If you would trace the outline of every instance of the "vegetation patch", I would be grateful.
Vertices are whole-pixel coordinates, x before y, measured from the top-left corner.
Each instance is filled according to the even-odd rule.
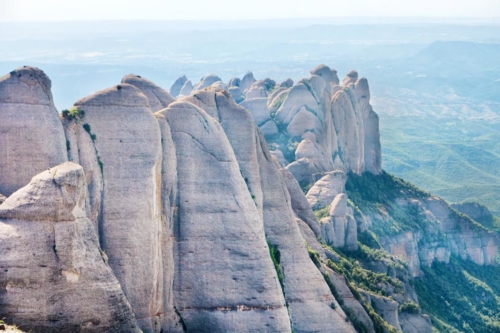
[[[319,222],[322,218],[329,217],[330,205],[329,205],[325,207],[314,211],[314,213]]]
[[[430,315],[433,326],[440,332],[454,332],[458,331],[470,333],[477,332],[500,332],[500,296],[500,270],[500,266],[479,266],[473,263],[452,256],[449,264],[434,262],[432,268],[422,267],[424,275],[416,279],[414,284],[422,311]]]
[[[399,312],[402,313],[416,314],[420,314],[421,312],[420,306],[416,303],[412,302],[406,302],[408,303],[404,303],[399,306]]]
[[[73,108],[63,110],[61,113],[62,113],[63,118],[70,120],[77,119],[83,119],[85,115],[85,114],[84,110],[79,109],[76,107],[71,107]]]

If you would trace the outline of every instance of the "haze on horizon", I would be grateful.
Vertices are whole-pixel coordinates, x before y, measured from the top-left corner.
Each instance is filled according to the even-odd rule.
[[[294,2],[287,0],[254,0],[250,2],[239,2],[228,0],[221,0],[216,3],[202,0],[181,1],[143,0],[129,0],[111,1],[89,0],[82,2],[78,2],[63,0],[0,0],[0,22],[72,21],[107,20],[241,20],[330,17],[435,17],[500,18],[500,0],[422,0],[418,1],[382,0],[352,0],[339,3],[325,0],[310,0],[306,2]]]

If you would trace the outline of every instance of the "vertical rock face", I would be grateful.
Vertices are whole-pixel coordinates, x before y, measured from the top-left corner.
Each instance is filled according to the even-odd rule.
[[[151,110],[155,112],[167,107],[171,103],[175,101],[175,100],[169,93],[152,82],[140,76],[132,74],[130,74],[122,78],[122,83],[126,83],[134,86],[140,90],[148,99]]]
[[[182,325],[178,316],[175,312],[173,304],[174,299],[173,290],[174,266],[173,240],[174,238],[174,213],[176,205],[177,181],[177,162],[175,148],[172,138],[170,128],[164,116],[159,111],[155,115],[160,127],[162,147],[161,182],[161,196],[162,208],[160,242],[162,261],[162,268],[160,272],[160,284],[162,291],[163,305],[162,310],[163,314],[162,318],[160,331],[169,332],[182,332]]]
[[[85,112],[82,126],[90,136],[101,167],[103,183],[101,210],[99,217],[99,235],[102,247],[109,258],[109,263],[119,281],[134,311],[142,330],[147,332],[154,330],[155,318],[161,311],[161,291],[159,286],[161,281],[161,257],[160,244],[161,216],[161,136],[159,126],[149,107],[148,99],[134,85],[122,84],[96,93],[75,103],[75,107]]]
[[[177,101],[162,111],[171,129],[177,157],[178,169],[178,183],[175,220],[175,270],[174,287],[175,305],[188,331],[204,332],[227,331],[247,332],[260,331],[278,332],[291,330],[280,286],[270,257],[258,211],[242,176],[237,160],[221,126],[204,111],[189,103]]]
[[[34,177],[30,183],[10,196],[0,207],[0,316],[26,329],[35,332],[139,332],[132,310],[117,280],[109,267],[105,262],[106,258],[100,251],[96,232],[85,214],[85,205],[86,185],[82,166],[68,162],[45,171]]]
[[[323,277],[309,257],[304,240],[296,223],[291,204],[290,196],[284,183],[272,159],[264,139],[261,135],[260,142],[259,161],[263,195],[263,214],[266,236],[270,244],[276,247],[280,254],[280,266],[283,273],[284,294],[289,306],[290,315],[293,329],[298,332],[325,331],[348,332],[355,332],[354,328],[342,318],[343,313],[331,308],[331,304],[334,299]]]
[[[364,151],[365,169],[374,174],[380,174],[382,171],[382,161],[379,127],[379,118],[376,112],[374,112],[370,103],[370,94],[368,82],[366,78],[360,78],[354,85],[354,89],[359,107],[364,123]]]
[[[67,161],[66,146],[63,129],[53,102],[51,90],[51,82],[44,72],[36,68],[24,66],[0,78],[0,193],[8,196],[27,184],[33,176],[51,167]]]
[[[332,107],[333,119],[338,140],[339,150],[339,154],[346,165],[348,169],[360,175],[364,170],[364,156],[363,152],[364,140],[364,136],[361,131],[364,130],[360,122],[360,118],[357,113],[356,102],[351,97],[354,93],[350,87],[336,92],[332,100]]]

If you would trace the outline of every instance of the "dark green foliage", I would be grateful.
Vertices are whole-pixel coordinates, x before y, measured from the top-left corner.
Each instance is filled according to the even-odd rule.
[[[353,277],[349,270],[352,270],[360,266],[354,265],[344,258],[341,257],[340,266],[330,260],[327,260],[327,266],[331,269],[340,274],[344,275],[349,288],[353,294],[355,298],[359,300],[361,305],[362,305],[374,324],[375,332],[379,333],[396,332],[395,329],[382,319],[376,312],[371,305],[365,302],[357,290],[357,287],[353,286],[349,281],[352,281]],[[340,297],[328,273],[324,273],[324,277],[326,282],[335,298],[353,324],[357,332],[367,332],[366,328],[362,323],[358,322],[356,317],[353,312],[344,305],[344,301]]]
[[[419,189],[413,185],[397,177],[391,175],[384,171],[379,175],[375,175],[366,171],[360,176],[350,172],[345,186],[349,197],[358,207],[363,207],[375,204],[379,204],[390,205],[397,197],[405,196],[420,199],[425,198],[430,196],[430,194]]]
[[[318,252],[312,249],[311,249],[309,245],[307,245],[307,249],[309,254],[309,256],[313,262],[316,266],[316,267],[321,268],[321,260]]]
[[[399,311],[400,313],[419,314],[421,313],[420,307],[417,303],[411,302],[406,302],[408,303],[404,303],[399,306]]]
[[[307,193],[313,185],[313,184],[305,182],[301,182],[300,185],[301,188],[303,193],[306,194],[307,194]]]
[[[82,124],[84,125],[82,126],[87,133],[91,134],[91,128],[89,124],[85,123],[86,124]]]
[[[82,127],[84,128],[84,130],[88,133],[94,144],[94,147],[97,158],[97,161],[99,165],[102,177],[103,175],[104,177],[103,170],[104,165],[100,158],[99,154],[95,145],[96,135],[91,133],[91,128],[89,124],[85,123]]]
[[[318,220],[318,221],[325,217],[328,217],[329,215],[330,206],[327,206],[323,208],[315,211],[314,212],[315,215]]]
[[[325,280],[330,289],[331,292],[334,297],[339,304],[341,306],[345,305],[343,300],[338,293],[338,292],[330,277],[328,273],[327,272],[323,274]]]
[[[419,302],[423,312],[428,313],[431,317],[433,324],[439,332],[454,332],[453,328],[462,332],[500,332],[500,275],[500,266],[479,266],[471,262],[452,257],[449,264],[434,262],[432,268],[422,267],[424,275],[416,279],[414,285],[419,298]]]
[[[352,290],[358,288],[383,296],[389,296],[386,290],[389,285],[393,291],[401,294],[405,294],[404,286],[402,282],[383,273],[377,273],[364,268],[359,264],[362,262],[373,262],[377,261],[382,262],[393,271],[403,271],[404,267],[401,262],[396,262],[388,253],[383,250],[377,249],[372,249],[360,243],[357,251],[344,251],[341,249],[337,249],[337,253],[344,255],[337,264],[327,260],[327,266],[334,270],[343,274],[350,283],[351,290],[355,296],[357,292]]]
[[[500,214],[500,202],[498,195],[500,188],[500,133],[498,129],[498,123],[484,120],[473,120],[467,117],[454,118],[428,117],[412,117],[411,119],[403,117],[385,117],[380,123],[381,136],[383,152],[384,169],[391,173],[407,180],[422,188],[451,202],[476,201],[485,205],[498,215]],[[498,81],[496,86],[490,86],[498,91]]]
[[[368,230],[369,231],[358,232],[358,241],[369,248],[374,249],[382,249],[382,247],[375,234],[372,232]]]
[[[103,174],[103,169],[104,165],[100,158],[101,157],[97,155],[97,161],[100,168],[101,174],[102,176]]]
[[[269,252],[270,250],[270,255],[274,265],[283,293],[284,293],[284,279],[281,268],[280,263],[280,252],[277,246],[273,245],[268,242]]]
[[[82,110],[77,108],[78,107],[74,107],[72,108],[63,110],[62,112],[62,116],[66,119],[70,120],[77,119],[83,119],[85,114],[86,113]]]
[[[270,108],[279,109],[284,102],[288,96],[289,93],[287,92],[282,92],[274,99],[272,104]]]
[[[187,332],[187,327],[184,320],[183,319],[181,315],[175,306],[174,309],[175,312],[178,316],[184,332]]]
[[[71,149],[71,145],[69,141],[67,139],[66,144],[66,146],[68,153]]]
[[[350,199],[355,207],[359,207],[366,215],[372,215],[388,214],[388,220],[373,219],[372,231],[379,236],[392,236],[410,230],[420,230],[424,228],[428,222],[424,214],[421,213],[417,205],[408,205],[401,207],[394,201],[401,197],[423,199],[431,195],[404,181],[385,172],[380,175],[374,175],[368,172],[360,176],[350,172],[346,185],[346,190]]]

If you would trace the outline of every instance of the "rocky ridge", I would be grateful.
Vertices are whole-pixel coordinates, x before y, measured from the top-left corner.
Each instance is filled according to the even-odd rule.
[[[368,174],[380,180],[387,175],[382,171],[378,117],[371,106],[368,82],[352,70],[341,84],[336,71],[322,64],[313,69],[308,79],[278,83],[268,78],[257,81],[251,72],[226,84],[212,73],[193,86],[186,77],[179,78],[168,92],[147,79],[131,74],[123,78],[121,83],[81,99],[58,117],[52,102],[49,78],[39,69],[24,66],[0,78],[0,118],[8,120],[0,124],[0,151],[9,158],[0,167],[0,193],[6,196],[0,204],[0,317],[34,332],[58,331],[183,332],[265,331],[272,332],[393,332],[430,332],[430,321],[420,313],[398,313],[399,305],[419,301],[408,281],[419,274],[419,267],[457,255],[481,265],[492,264],[498,249],[498,238],[454,211],[442,199],[401,192],[375,209],[356,196],[362,189],[349,183]],[[404,210],[415,209],[425,216],[424,228],[402,229],[389,237],[378,229],[382,222],[391,222],[395,206]],[[366,233],[374,233],[381,242],[377,259],[364,259],[354,266],[344,257],[366,253]],[[357,271],[372,276],[374,271],[388,275],[378,286],[356,284]],[[23,144],[23,131],[29,129],[34,146]],[[37,292],[37,302],[27,305],[25,296]],[[37,161],[21,172],[15,167],[33,159]]]

